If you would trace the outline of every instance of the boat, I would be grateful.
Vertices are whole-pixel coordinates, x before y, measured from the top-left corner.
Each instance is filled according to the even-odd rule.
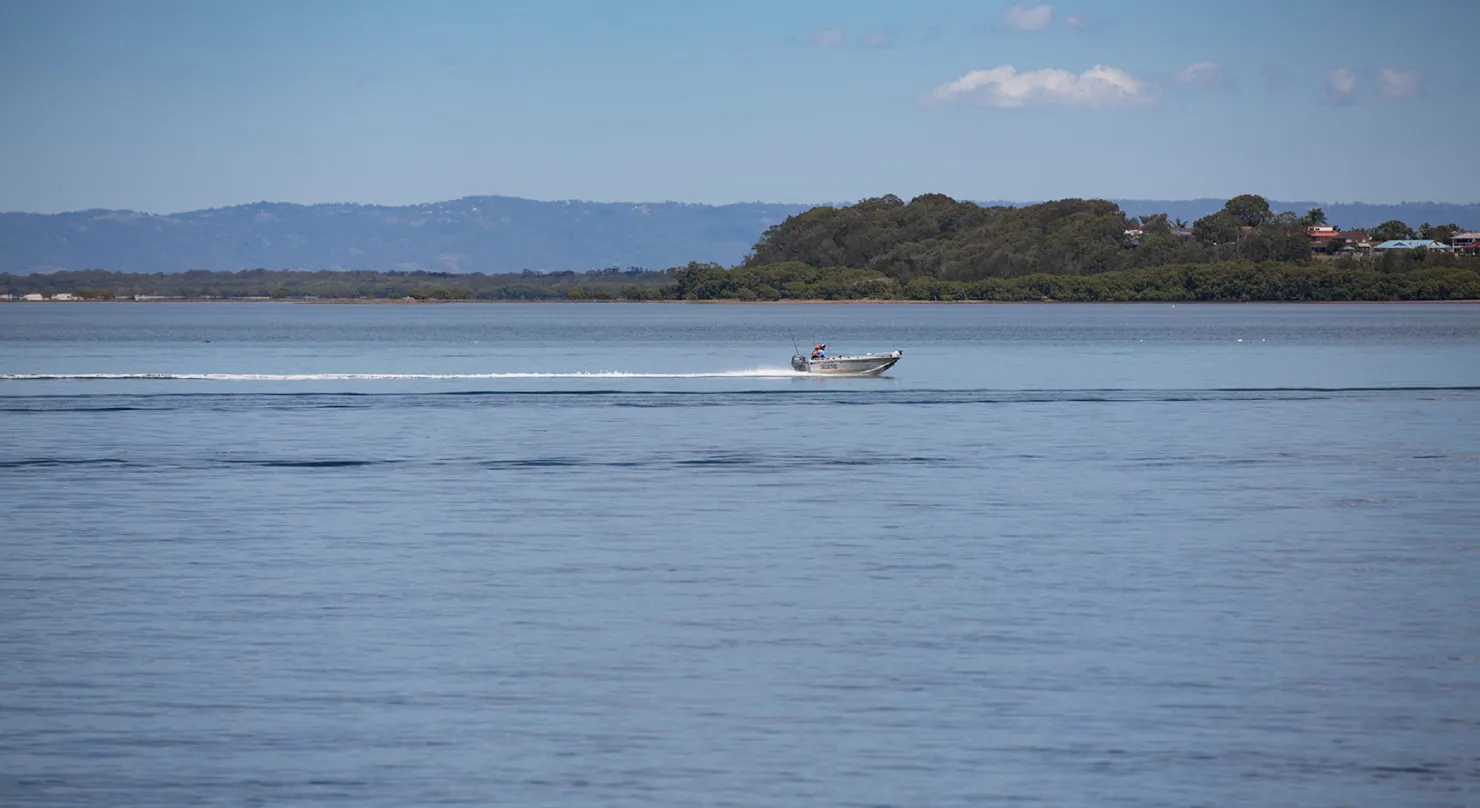
[[[887,353],[878,353],[847,356],[829,356],[821,354],[826,345],[818,345],[813,356],[804,355],[799,352],[792,357],[791,363],[794,370],[805,373],[843,375],[878,375],[889,369],[899,361],[902,356],[902,350],[897,350]]]

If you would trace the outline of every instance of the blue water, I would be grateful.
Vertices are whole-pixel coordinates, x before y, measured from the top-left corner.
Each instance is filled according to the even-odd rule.
[[[1480,792],[1480,305],[1113,306],[533,304],[347,306],[162,304],[0,304],[0,802],[7,806],[350,805],[770,806],[1145,805],[1477,805]],[[792,340],[844,352],[903,348],[904,360],[883,379],[806,379],[788,371]]]

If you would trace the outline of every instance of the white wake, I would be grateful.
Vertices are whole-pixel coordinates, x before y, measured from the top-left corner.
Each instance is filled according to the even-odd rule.
[[[171,380],[194,381],[363,381],[450,380],[630,379],[783,378],[810,375],[793,370],[781,368],[757,368],[747,370],[686,373],[652,373],[613,371],[589,372],[520,372],[469,374],[393,373],[315,373],[293,374],[200,373],[58,373],[54,374],[26,373],[0,374],[0,381],[84,380]]]

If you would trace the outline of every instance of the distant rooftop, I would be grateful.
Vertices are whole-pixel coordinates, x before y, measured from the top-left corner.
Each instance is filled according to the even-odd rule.
[[[1373,250],[1408,249],[1417,249],[1422,248],[1448,250],[1449,246],[1440,242],[1424,239],[1405,239],[1401,240],[1391,240],[1383,242],[1374,246]]]

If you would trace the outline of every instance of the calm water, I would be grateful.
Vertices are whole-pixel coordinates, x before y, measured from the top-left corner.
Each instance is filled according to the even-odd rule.
[[[1480,306],[957,306],[0,304],[0,802],[8,806],[299,805],[763,806],[1152,805],[1480,805]],[[845,351],[904,348],[905,359],[884,379],[798,379],[785,370],[793,339]]]

